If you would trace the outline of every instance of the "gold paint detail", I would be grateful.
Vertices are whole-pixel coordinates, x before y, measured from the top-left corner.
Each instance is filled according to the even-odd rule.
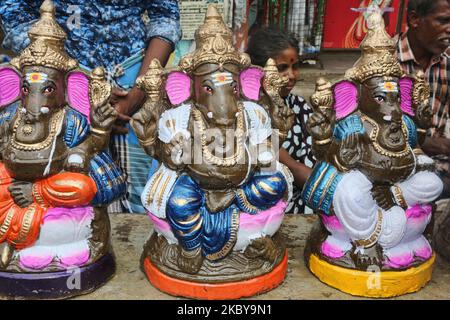
[[[311,203],[312,197],[313,197],[315,192],[323,177],[326,173],[326,170],[323,170],[318,178],[315,182],[311,191],[311,193],[308,199],[308,202]]]
[[[213,261],[221,259],[225,257],[231,251],[235,244],[237,239],[237,235],[239,226],[239,215],[240,215],[239,211],[236,207],[232,212],[231,223],[231,227],[230,238],[226,244],[225,244],[221,250],[215,253],[207,255],[206,258]]]
[[[354,67],[347,71],[345,77],[350,80],[360,83],[362,83],[371,78],[376,77],[394,77],[398,78],[402,77],[404,73],[396,56],[396,41],[390,37],[385,28],[385,24],[380,10],[377,10],[369,15],[367,19],[368,31],[360,46],[362,53],[361,58],[355,63]]]
[[[404,197],[401,189],[398,185],[394,185],[393,188],[393,192],[394,198],[397,204],[404,209],[408,208],[408,206]]]
[[[332,142],[332,138],[327,138],[329,139],[319,140],[315,140],[313,143],[316,145],[321,146],[329,144]]]
[[[267,120],[266,116],[259,110],[255,110],[255,112],[258,118],[262,124],[265,124]]]
[[[47,206],[43,198],[39,193],[37,189],[38,186],[35,182],[32,187],[32,194],[36,202],[40,205],[45,208],[47,208]]]
[[[185,221],[178,221],[179,224],[185,225],[190,224],[192,223],[200,217],[200,212],[199,212],[193,216],[189,219]]]
[[[151,187],[149,188],[149,192],[147,198],[147,203],[149,204],[153,202],[153,199],[157,189],[159,183],[163,176],[163,172],[160,171],[157,176],[154,177]]]
[[[382,221],[383,217],[381,209],[378,209],[377,214],[377,222],[374,230],[370,237],[366,239],[359,240],[355,240],[354,242],[357,247],[369,248],[376,244],[381,233],[382,225]]]
[[[334,101],[332,88],[332,84],[328,81],[321,77],[316,81],[315,91],[310,100],[312,105],[316,110],[321,108],[328,109],[332,108]]]
[[[92,127],[90,129],[91,132],[96,134],[99,135],[103,136],[105,135],[109,135],[110,131],[109,130],[105,130]]]
[[[337,172],[333,172],[332,176],[329,178],[327,183],[325,187],[322,192],[322,194],[320,198],[318,207],[320,208],[328,193],[328,190],[333,182],[338,173]]]
[[[258,183],[260,187],[261,186],[264,190],[265,191],[273,195],[276,195],[277,194],[273,188],[269,186],[266,182],[262,181],[261,181]]]
[[[413,267],[403,271],[383,271],[375,273],[368,271],[363,271],[345,268],[334,265],[322,260],[316,255],[310,255],[308,266],[312,273],[323,282],[330,286],[349,294],[357,296],[376,298],[389,298],[415,292],[419,290],[427,284],[431,279],[433,268],[435,262],[436,256],[434,255],[418,267]]]
[[[421,105],[422,104],[429,105],[429,109],[432,106],[428,104],[431,93],[431,89],[429,83],[426,81],[424,72],[423,71],[419,71],[416,75],[414,79],[413,90],[412,94],[413,106],[417,107]],[[426,133],[427,130],[418,128],[417,131],[421,132]]]
[[[5,234],[8,230],[10,226],[12,220],[14,216],[14,212],[13,207],[11,207],[8,212],[6,217],[1,227],[0,228],[0,238],[4,237]]]
[[[147,71],[144,76],[140,76],[136,81],[136,85],[142,90],[144,91],[151,102],[156,102],[160,100],[163,91],[163,85],[165,81],[164,69],[161,65],[158,59],[154,58],[151,62],[149,66]]]
[[[200,134],[200,140],[202,148],[202,155],[206,161],[217,166],[226,167],[230,167],[235,166],[238,162],[245,155],[244,144],[244,134],[245,130],[244,123],[244,116],[243,114],[244,110],[241,102],[238,107],[237,125],[235,137],[236,137],[236,150],[235,154],[229,157],[223,158],[218,157],[212,154],[207,144],[206,130],[206,126],[200,111],[196,108],[192,108],[194,122]]]
[[[48,135],[44,141],[38,143],[32,144],[21,143],[16,140],[16,136],[17,130],[24,120],[22,113],[18,113],[18,115],[13,127],[12,133],[11,146],[17,150],[32,151],[36,151],[45,149],[49,147],[52,143],[56,135],[60,129],[63,124],[63,121],[65,117],[65,109],[61,109],[55,113],[51,116],[50,125],[50,131]]]
[[[30,135],[33,131],[33,127],[31,125],[27,124],[28,125],[24,125],[22,128],[22,130],[23,134],[28,135]]]
[[[157,205],[159,209],[160,208],[162,203],[163,197],[168,184],[172,177],[168,176],[162,185],[162,187],[161,187],[157,201]]]
[[[404,122],[402,122],[402,130],[406,140],[404,149],[400,151],[396,152],[391,151],[387,150],[381,146],[378,142],[378,136],[380,129],[378,123],[374,120],[366,116],[361,116],[361,120],[369,123],[373,128],[369,136],[370,141],[377,152],[382,155],[389,157],[398,158],[402,158],[406,156],[411,153],[411,151],[407,141],[409,133],[406,126]]]
[[[89,88],[89,97],[92,108],[97,108],[106,104],[110,96],[112,91],[112,87],[110,83],[107,79],[105,70],[101,67],[96,67],[90,75]],[[94,128],[90,127],[92,132],[102,135],[108,135],[109,131],[102,130],[98,128]],[[94,111],[97,112],[97,110]]]
[[[272,106],[269,108],[273,110],[273,113],[268,110],[272,121],[272,126],[279,131],[278,133],[280,142],[285,140],[292,125],[295,116],[293,112],[286,104],[280,94],[282,89],[289,83],[289,77],[279,74],[275,60],[269,58],[266,63],[263,70],[264,71],[263,86],[264,89],[272,101]],[[274,111],[278,108],[278,112]]]
[[[419,128],[416,129],[418,133],[426,134],[428,130]]]
[[[247,198],[243,190],[242,189],[238,189],[236,193],[236,194],[240,200],[244,203],[245,207],[248,208],[249,211],[259,211],[259,209],[255,206],[250,203]],[[253,188],[252,189],[253,191]]]
[[[31,28],[28,33],[31,43],[20,55],[12,60],[11,64],[17,68],[21,69],[26,66],[41,66],[55,69],[60,71],[67,72],[72,70],[78,67],[78,62],[70,57],[65,50],[64,45],[67,36],[63,29],[58,24],[55,17],[55,8],[51,0],[47,0],[40,6],[40,18]]]
[[[413,149],[413,153],[417,156],[421,155],[425,155],[425,154],[422,149],[418,148],[414,148],[416,149]]]
[[[251,62],[249,56],[244,53],[240,53],[233,47],[233,32],[225,24],[221,16],[214,5],[208,5],[207,11],[204,22],[196,31],[195,36],[196,49],[193,53],[189,54],[182,58],[179,64],[179,68],[184,72],[191,73],[203,64],[217,64],[221,67],[225,64],[233,64],[243,68],[248,67]]]
[[[259,197],[261,197],[261,195],[259,191],[253,183],[251,186],[252,191]],[[240,191],[242,191],[241,188]]]
[[[55,185],[64,187],[67,186],[76,188],[82,190],[85,186],[85,184],[79,181],[75,180],[56,180],[54,183]]]
[[[202,228],[203,223],[203,219],[201,216],[199,220],[196,224],[196,225],[187,232],[178,231],[179,235],[184,236],[185,236],[192,232],[200,230],[200,228]],[[197,219],[199,215],[196,215]]]
[[[342,172],[346,172],[351,171],[348,168],[341,164],[339,160],[338,159],[337,155],[335,154],[333,158],[334,162],[334,164],[339,171]]]
[[[65,200],[66,199],[70,199],[77,195],[77,192],[61,192],[55,191],[51,189],[48,189],[47,191],[51,196]]]
[[[31,205],[27,210],[22,221],[21,229],[18,237],[16,241],[15,240],[15,244],[18,244],[24,242],[31,228],[32,221],[36,211],[36,209],[35,205]]]

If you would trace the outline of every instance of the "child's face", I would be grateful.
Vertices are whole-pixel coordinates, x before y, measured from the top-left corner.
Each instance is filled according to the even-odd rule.
[[[289,79],[288,85],[281,90],[281,96],[286,98],[294,87],[299,78],[300,72],[300,64],[299,60],[298,53],[294,48],[290,47],[281,52],[281,53],[274,58],[277,65],[278,71],[283,75],[287,76]]]

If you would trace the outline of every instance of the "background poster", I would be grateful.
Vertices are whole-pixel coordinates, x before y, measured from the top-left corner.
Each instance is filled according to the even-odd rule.
[[[351,8],[363,8],[368,7],[371,3],[375,1],[380,3],[380,7],[391,7],[395,10],[392,12],[385,12],[384,14],[387,30],[391,36],[395,36],[401,1],[402,0],[328,0],[326,2],[322,48],[327,49],[347,49],[358,48],[366,33],[367,29],[362,12],[356,12],[351,10]],[[402,22],[402,31],[406,30],[406,7],[409,0],[404,0],[404,12]]]

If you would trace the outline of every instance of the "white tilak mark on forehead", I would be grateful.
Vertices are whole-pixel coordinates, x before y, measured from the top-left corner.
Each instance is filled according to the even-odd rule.
[[[217,87],[223,86],[224,85],[229,84],[233,82],[233,77],[231,73],[227,72],[219,72],[212,74],[212,78],[213,84]]]
[[[396,82],[381,82],[383,83],[379,83],[378,86],[383,92],[398,92],[398,86]]]
[[[41,83],[45,82],[48,78],[48,75],[44,73],[38,72],[33,72],[29,73],[26,73],[26,80],[31,83]]]

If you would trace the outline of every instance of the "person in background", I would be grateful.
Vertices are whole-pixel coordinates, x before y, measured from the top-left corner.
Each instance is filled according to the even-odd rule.
[[[444,183],[444,191],[441,198],[450,198],[450,136],[449,132],[450,78],[450,0],[410,0],[408,4],[408,11],[407,16],[408,28],[407,32],[399,36],[397,52],[399,62],[407,74],[415,74],[419,71],[423,71],[431,89],[430,101],[432,109],[432,127],[422,147],[423,151],[434,158],[438,172]],[[435,233],[435,244],[437,251],[450,260],[450,210],[447,209],[442,222],[438,224]]]
[[[111,99],[111,102],[120,115],[113,129],[113,135],[111,139],[111,153],[128,177],[127,195],[109,208],[109,212],[145,213],[140,197],[150,171],[155,172],[157,163],[145,154],[129,124],[130,117],[142,106],[145,98],[144,93],[134,85],[137,77],[144,74],[153,58],[158,58],[162,65],[166,64],[170,55],[181,36],[179,7],[177,0],[54,0],[57,20],[67,33],[66,49],[71,56],[79,61],[80,65],[88,71],[100,65],[107,70],[109,78],[115,85]],[[4,48],[18,53],[29,45],[28,32],[30,26],[39,18],[39,8],[43,1],[29,0],[2,0],[0,4],[0,18],[5,37],[3,41]]]
[[[293,198],[286,211],[288,213],[304,213],[308,211],[301,198],[301,194],[302,188],[309,176],[315,163],[315,160],[312,154],[312,140],[306,128],[306,123],[308,118],[312,113],[312,109],[303,98],[292,93],[291,92],[299,78],[300,70],[299,51],[298,40],[292,35],[275,28],[263,28],[254,32],[249,41],[247,51],[251,58],[252,64],[264,67],[268,59],[271,58],[275,60],[279,72],[290,79],[286,87],[282,89],[281,95],[285,100],[287,104],[295,113],[295,120],[293,126],[289,132],[287,137],[283,144],[279,154],[279,161],[287,166],[291,171],[294,177],[294,191]]]

